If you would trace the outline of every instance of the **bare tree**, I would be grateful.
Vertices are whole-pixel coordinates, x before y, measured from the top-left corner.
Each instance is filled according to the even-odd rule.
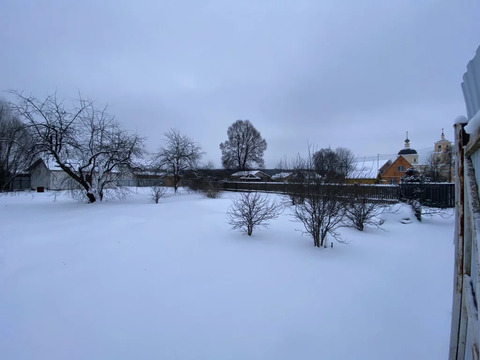
[[[341,182],[350,175],[355,168],[356,159],[352,152],[348,148],[338,147],[335,151],[330,148],[323,148],[317,151],[313,155],[313,161],[316,172],[323,177],[325,182]]]
[[[355,165],[357,161],[357,159],[351,150],[347,148],[343,147],[339,147],[334,150],[338,158],[338,165],[339,167],[338,172],[345,178],[349,177],[355,169]]]
[[[120,173],[132,167],[134,163],[143,153],[143,138],[125,131],[104,108],[99,109],[95,107],[92,101],[80,99],[71,108],[67,108],[63,101],[59,101],[55,94],[48,96],[43,100],[39,100],[33,97],[26,97],[19,93],[15,93],[20,103],[14,107],[19,115],[23,118],[33,137],[33,151],[35,155],[47,156],[53,159],[60,168],[84,190],[89,202],[94,202],[103,199],[105,186],[114,184]]]
[[[384,207],[383,205],[368,199],[363,187],[360,185],[356,184],[352,186],[353,192],[348,193],[348,203],[345,209],[345,217],[348,225],[355,227],[358,230],[363,232],[365,225],[379,226],[379,221],[378,216],[383,213]]]
[[[441,153],[431,153],[428,159],[424,172],[425,177],[431,182],[451,182],[452,178],[453,156],[451,146],[447,146],[446,150]]]
[[[455,160],[454,158],[454,154],[452,148],[453,147],[449,145],[447,148],[445,156],[447,176],[446,175],[446,180],[451,183],[453,180],[452,178]]]
[[[293,201],[295,207],[293,216],[303,224],[304,228],[304,232],[312,237],[314,242],[314,247],[322,247],[326,246],[326,238],[328,234],[338,241],[342,240],[336,230],[341,226],[344,217],[346,204],[344,196],[344,188],[335,184],[324,184],[324,180],[315,171],[318,164],[318,154],[326,155],[335,153],[329,149],[321,149],[329,151],[314,151],[313,147],[309,145],[307,158],[303,159],[299,156],[297,160],[297,165],[303,168],[302,172],[307,175],[303,179],[302,183],[298,184],[295,194],[297,201]],[[329,156],[326,156],[326,161],[330,161]]]
[[[436,158],[433,153],[431,153],[427,161],[427,162],[426,166],[424,170],[424,174],[427,179],[432,182],[441,182],[445,180],[444,175],[443,177],[440,160],[437,156]]]
[[[151,189],[151,198],[157,205],[159,201],[166,193],[167,191],[167,188],[163,186],[159,185],[154,185]]]
[[[239,229],[251,236],[254,228],[259,227],[267,227],[270,220],[276,219],[282,211],[282,206],[273,201],[270,201],[267,196],[256,192],[249,192],[240,194],[240,196],[233,200],[233,203],[227,213],[228,222],[229,222],[233,229]]]
[[[247,170],[251,168],[255,165],[262,168],[264,165],[263,154],[267,147],[267,143],[262,137],[259,131],[253,126],[249,120],[237,120],[227,129],[228,140],[220,144],[220,148],[222,152],[222,165],[227,169]]]
[[[27,129],[13,112],[10,105],[7,102],[0,99],[0,191],[9,190],[12,188],[12,180],[20,173],[26,171],[32,160],[32,154],[31,149],[32,145],[32,138]]]
[[[191,170],[196,168],[199,161],[203,155],[203,153],[199,145],[193,139],[181,134],[177,129],[172,129],[164,134],[165,140],[165,146],[160,149],[156,156],[156,161],[159,167],[164,168],[173,178],[173,184],[175,192],[177,192],[181,178],[181,174],[187,170]]]
[[[118,179],[130,170],[143,153],[143,139],[122,129],[112,116],[107,113],[105,108],[99,110],[92,106],[88,106],[80,116],[80,128],[79,133],[83,150],[79,160],[82,165],[78,166],[78,172],[84,175],[91,185],[91,191],[97,199],[103,200],[104,190],[107,187],[114,187]]]
[[[308,145],[308,153],[307,157],[303,157],[298,153],[292,163],[292,186],[288,195],[289,195],[292,205],[300,204],[303,203],[307,189],[307,185],[320,185],[322,182],[322,178],[315,170],[315,168],[312,154],[315,153],[313,145]]]
[[[290,169],[289,163],[287,155],[284,155],[284,157],[280,159],[276,166],[275,165],[275,169],[280,170],[286,170]]]
[[[338,168],[339,168],[338,159],[334,151],[330,148],[323,148],[313,153],[313,161],[315,168],[316,172],[321,176],[328,182],[336,180]]]
[[[341,239],[337,229],[342,225],[342,221],[345,213],[345,202],[342,198],[342,187],[336,185],[316,183],[318,184],[308,184],[304,186],[303,203],[295,204],[294,217],[302,223],[306,233],[312,237],[314,242],[314,247],[322,247],[326,246],[326,238],[328,234],[338,241]]]

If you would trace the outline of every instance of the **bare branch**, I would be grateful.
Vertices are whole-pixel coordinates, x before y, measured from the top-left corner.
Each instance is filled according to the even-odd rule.
[[[39,100],[33,97],[27,97],[20,93],[13,92],[19,100],[19,104],[15,106],[15,110],[24,120],[34,139],[32,149],[33,153],[53,159],[58,166],[84,190],[89,201],[102,200],[105,186],[114,184],[120,173],[130,167],[135,157],[141,156],[143,151],[143,139],[135,134],[130,134],[120,128],[119,124],[107,112],[106,107],[98,109],[94,106],[93,101],[80,99],[69,108],[65,106],[64,101],[58,100],[56,94],[50,95],[43,100]]]
[[[155,161],[159,168],[164,168],[167,172],[173,176],[173,184],[175,192],[177,192],[180,182],[182,173],[188,170],[192,170],[196,168],[198,163],[204,154],[199,145],[192,139],[181,134],[177,129],[172,129],[164,134],[166,144],[160,150],[155,156]]]
[[[222,152],[222,163],[225,169],[231,169],[246,170],[256,165],[262,168],[264,165],[263,154],[267,147],[267,143],[261,136],[260,132],[253,126],[249,120],[237,120],[227,129],[228,140],[220,144],[220,148]]]
[[[232,227],[234,229],[238,229],[244,232],[249,236],[251,236],[254,228],[259,227],[268,227],[269,221],[277,218],[283,210],[282,206],[273,201],[269,201],[266,195],[255,192],[242,193],[240,196],[233,200],[233,204],[229,209],[227,213],[228,222]]]

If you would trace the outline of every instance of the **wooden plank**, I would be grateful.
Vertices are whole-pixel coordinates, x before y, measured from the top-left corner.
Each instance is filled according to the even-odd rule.
[[[468,315],[468,329],[467,333],[469,338],[468,344],[470,345],[470,349],[466,349],[466,352],[470,350],[473,359],[479,359],[479,331],[480,327],[479,324],[478,313],[475,296],[472,286],[472,278],[465,274],[464,281],[465,287],[464,292],[466,311]]]
[[[462,304],[463,278],[463,261],[464,229],[464,173],[463,124],[457,124],[454,126],[455,134],[455,183],[456,215],[454,241],[455,247],[454,285],[452,308],[451,335],[449,357],[450,360],[458,360],[464,357],[458,357],[464,353],[459,354],[459,349],[461,333]]]

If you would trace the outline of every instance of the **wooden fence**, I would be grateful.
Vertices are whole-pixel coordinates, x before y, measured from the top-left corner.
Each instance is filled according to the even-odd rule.
[[[118,186],[139,187],[144,187],[161,186],[164,184],[164,180],[159,178],[134,178],[132,179],[120,179],[116,180],[116,185]]]
[[[454,184],[446,183],[427,183],[423,184],[382,185],[325,184],[318,187],[318,191],[322,193],[322,187],[340,187],[339,193],[348,198],[355,196],[361,196],[375,202],[386,203],[393,203],[401,201],[407,201],[413,198],[418,199],[422,205],[436,207],[446,208],[455,206],[455,195]],[[259,182],[222,182],[222,189],[229,191],[255,191],[270,192],[284,194],[295,194],[300,192],[303,184],[293,183]]]
[[[456,178],[455,186],[456,192],[456,216],[454,240],[455,248],[454,287],[452,311],[451,334],[449,360],[467,360],[480,358],[480,325],[478,313],[480,285],[480,265],[478,248],[480,235],[480,200],[478,188],[480,181],[480,133],[474,124],[480,121],[480,46],[474,58],[469,63],[462,83],[468,118],[457,119],[455,126],[455,154],[456,162],[455,166]],[[465,132],[464,127],[467,122],[473,127],[469,130],[471,139]]]
[[[399,185],[399,201],[407,201],[410,199],[418,199],[422,205],[427,206],[441,208],[450,208],[455,207],[455,184],[451,183],[428,183],[422,184],[408,183]]]

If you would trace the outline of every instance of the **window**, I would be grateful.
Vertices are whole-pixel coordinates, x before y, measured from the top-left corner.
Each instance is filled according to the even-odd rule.
[[[394,179],[390,179],[389,182],[390,185],[394,185],[395,184],[395,180]]]
[[[437,150],[439,153],[441,150],[441,145],[438,145]]]
[[[404,172],[405,170],[404,166],[402,165],[398,166],[397,167],[397,171],[400,172]]]

